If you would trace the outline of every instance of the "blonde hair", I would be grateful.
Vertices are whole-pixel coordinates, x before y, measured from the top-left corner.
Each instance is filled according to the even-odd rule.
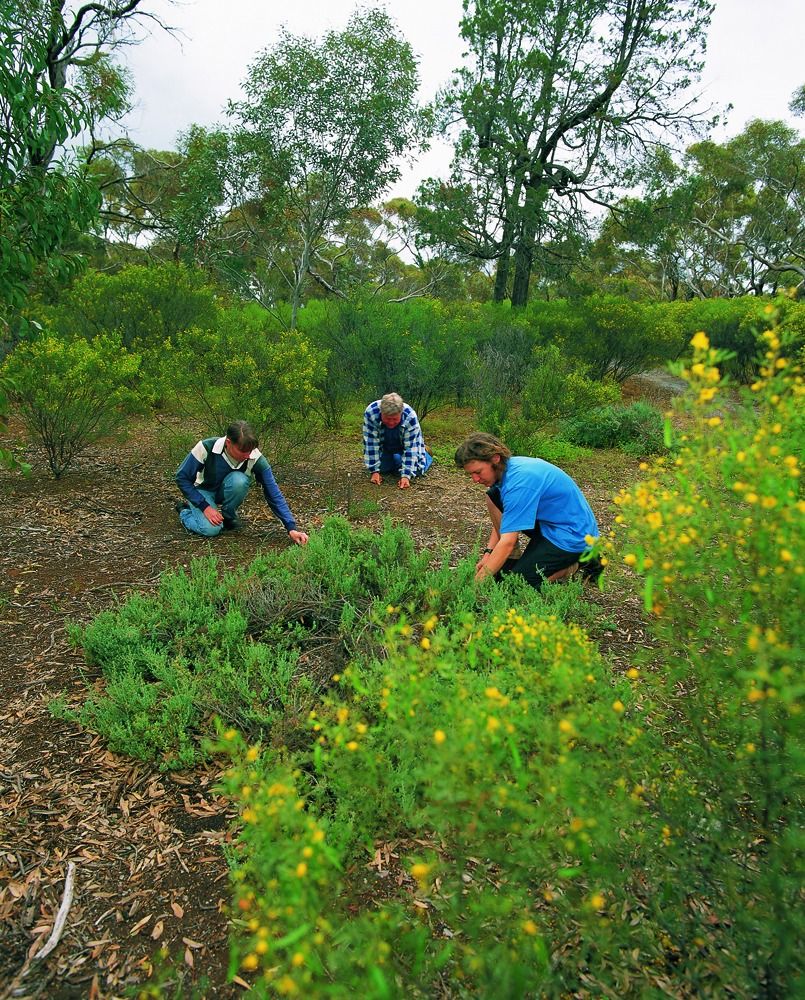
[[[473,461],[491,462],[495,454],[499,457],[501,464],[505,467],[506,462],[512,455],[511,450],[499,439],[493,435],[482,432],[477,432],[470,435],[457,449],[455,455],[456,465],[461,468]]]

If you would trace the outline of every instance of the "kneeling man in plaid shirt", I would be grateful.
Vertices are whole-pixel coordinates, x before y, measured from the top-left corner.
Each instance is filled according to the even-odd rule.
[[[363,424],[364,463],[370,474],[372,484],[381,485],[383,473],[396,472],[399,476],[399,489],[409,488],[411,479],[426,472],[433,460],[425,445],[417,414],[398,394],[392,392],[369,404],[365,410]]]

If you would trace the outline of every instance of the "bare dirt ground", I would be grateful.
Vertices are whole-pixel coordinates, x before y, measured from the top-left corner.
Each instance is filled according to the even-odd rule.
[[[0,642],[3,650],[0,713],[0,997],[115,998],[147,980],[153,955],[162,944],[185,967],[191,982],[207,981],[197,995],[226,999],[243,994],[242,986],[227,983],[229,886],[222,846],[231,838],[229,805],[215,793],[216,766],[168,775],[108,751],[97,736],[53,717],[48,705],[56,695],[77,706],[93,675],[68,640],[69,623],[82,623],[138,589],[152,589],[162,571],[213,551],[227,566],[245,563],[260,551],[287,545],[286,535],[254,490],[245,503],[246,529],[208,541],[186,534],[172,508],[178,493],[171,480],[155,426],[138,424],[125,444],[91,448],[60,482],[50,479],[42,455],[29,448],[24,456],[34,465],[31,477],[0,471]],[[380,508],[361,523],[372,526],[385,514],[408,524],[420,548],[448,544],[457,559],[469,552],[483,530],[481,495],[455,470],[438,461],[427,477],[401,492],[393,479],[373,488],[361,468],[358,431],[328,449],[328,461],[299,466],[280,479],[282,488],[302,527],[313,532],[328,514],[342,513],[360,499],[375,500]],[[636,647],[649,643],[638,599],[611,589],[589,595],[600,606],[601,632],[597,637],[620,670]],[[571,472],[583,487],[604,531],[611,525],[613,490],[635,480],[637,462],[613,451]],[[60,942],[46,959],[31,960],[49,938],[63,897],[69,861],[75,864],[75,891]],[[8,440],[21,441],[21,428],[11,425]]]

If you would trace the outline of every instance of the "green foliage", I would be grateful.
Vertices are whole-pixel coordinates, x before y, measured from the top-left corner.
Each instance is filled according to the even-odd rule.
[[[254,254],[278,271],[290,293],[292,330],[296,324],[303,288],[319,270],[330,240],[340,234],[355,212],[366,207],[400,175],[400,158],[412,147],[421,145],[430,117],[417,109],[415,101],[418,79],[415,55],[384,10],[357,10],[342,31],[329,30],[319,42],[281,29],[279,41],[256,57],[243,84],[244,99],[230,104],[229,112],[234,122],[230,173]],[[259,212],[251,211],[256,191],[260,195]]]
[[[687,344],[698,331],[705,331],[713,347],[723,352],[719,363],[724,374],[742,383],[752,382],[757,370],[757,357],[762,348],[763,341],[760,335],[778,321],[783,322],[792,341],[792,350],[797,351],[805,341],[805,304],[792,298],[784,298],[773,302],[767,297],[746,296],[737,298],[694,299],[688,302],[675,302],[667,306],[670,320]]]
[[[12,389],[12,382],[0,373],[0,430],[4,431],[7,427],[10,402],[9,395]],[[19,470],[27,474],[30,470],[30,465],[19,461],[11,450],[4,448],[0,448],[0,469]]]
[[[511,294],[512,306],[522,307],[528,302],[532,273],[554,269],[577,257],[585,236],[580,207],[583,190],[591,183],[598,191],[632,185],[635,160],[656,143],[661,128],[680,135],[696,124],[683,94],[700,70],[712,6],[705,0],[665,0],[660,4],[644,3],[624,16],[615,16],[608,0],[577,0],[571,5],[555,0],[466,0],[460,30],[467,47],[464,64],[456,70],[442,97],[443,122],[458,131],[450,178],[426,181],[420,188],[421,218],[433,243],[465,258],[497,262],[495,296],[499,301]]]
[[[713,345],[719,349],[730,352],[731,357],[723,359],[724,370],[742,381],[748,380],[751,376],[758,347],[756,334],[751,321],[747,322],[754,311],[749,297],[730,299],[702,299],[674,303],[671,308],[674,322],[687,344],[698,331],[707,331]]]
[[[303,550],[295,547],[275,557],[258,557],[249,568],[222,575],[213,559],[193,561],[189,573],[182,570],[164,573],[156,596],[136,595],[116,610],[102,613],[85,630],[73,629],[73,641],[82,645],[89,663],[101,670],[107,682],[103,692],[91,694],[81,714],[82,722],[105,735],[113,749],[146,759],[157,759],[164,768],[183,766],[199,758],[199,740],[209,733],[209,719],[214,715],[254,736],[294,741],[304,712],[330,683],[330,677],[358,650],[381,653],[383,636],[375,635],[371,622],[390,603],[457,614],[475,609],[480,602],[500,609],[509,598],[504,587],[478,596],[472,583],[473,560],[452,571],[444,553],[440,567],[430,567],[430,553],[415,554],[408,529],[386,525],[381,533],[352,528],[344,518],[330,518]],[[531,592],[535,601],[561,616],[579,615],[578,592],[568,588],[555,606]]]
[[[518,447],[517,453],[538,457],[564,468],[571,463],[578,462],[589,455],[589,450],[567,440],[560,434],[539,433],[529,435],[522,447]]]
[[[535,349],[531,359],[531,366],[522,392],[522,416],[536,428],[570,414],[582,414],[591,409],[620,400],[620,391],[614,383],[589,379],[584,372],[578,370],[578,365],[564,354],[556,343]]]
[[[577,339],[564,341],[566,351],[586,362],[591,377],[602,379],[608,375],[619,383],[631,376],[678,357],[686,343],[670,319],[667,308],[659,304],[634,302],[609,295],[591,297],[578,303],[584,321],[576,329]]]
[[[201,273],[173,263],[129,266],[111,274],[91,270],[78,278],[69,289],[59,296],[57,304],[43,310],[43,317],[54,331],[66,338],[82,337],[89,340],[101,334],[117,334],[125,350],[147,355],[148,351],[160,352],[166,344],[174,344],[179,334],[192,328],[214,329],[218,318],[215,290],[205,283]]]
[[[386,633],[387,660],[345,670],[339,687],[309,718],[314,745],[284,763],[243,747],[242,763],[227,774],[226,790],[243,804],[242,856],[235,874],[237,906],[247,923],[237,934],[235,953],[243,970],[271,969],[256,985],[260,996],[277,991],[312,996],[403,996],[430,992],[440,977],[482,996],[519,996],[543,991],[551,982],[577,984],[581,963],[573,953],[580,936],[589,974],[597,977],[604,962],[594,947],[612,935],[597,929],[603,910],[633,945],[636,939],[618,913],[621,878],[616,857],[627,823],[642,825],[639,808],[621,777],[617,748],[635,730],[621,721],[622,705],[598,654],[579,630],[511,610],[497,615],[443,619],[435,614],[418,624],[419,644],[409,645],[410,627],[403,618]],[[400,898],[352,913],[343,906],[351,887],[347,869],[372,853],[376,837],[398,842]],[[238,747],[238,735],[227,732],[221,746]],[[391,606],[385,618],[393,622],[399,611]]]
[[[553,392],[552,378],[558,379],[559,372],[568,373],[573,370],[594,382],[604,382],[608,379],[620,383],[630,376],[677,357],[681,354],[687,341],[679,327],[674,307],[664,304],[635,302],[613,295],[597,295],[573,300],[561,299],[533,302],[525,312],[515,313],[502,338],[495,335],[481,341],[480,353],[482,360],[488,359],[482,376],[475,383],[494,378],[494,369],[503,374],[515,397],[523,391],[532,365],[545,367],[546,388]],[[501,315],[500,307],[487,307],[481,314],[490,328]],[[594,391],[588,382],[586,391],[576,388],[579,400],[585,405]],[[533,353],[535,347],[557,347],[561,353],[550,355]],[[561,366],[555,376],[548,367],[556,362]],[[487,395],[504,395],[492,388]]]
[[[192,423],[211,428],[223,428],[233,419],[245,419],[252,423],[260,437],[262,447],[278,465],[285,461],[309,439],[318,422],[314,386],[323,368],[324,356],[299,332],[287,331],[279,333],[267,314],[255,306],[233,306],[219,311],[216,327],[208,329],[192,328],[177,334],[174,345],[165,345],[160,355],[160,370],[156,387],[169,405]]]
[[[126,413],[137,406],[137,398],[134,390],[140,363],[139,356],[122,352],[119,340],[112,337],[99,337],[91,344],[81,340],[68,342],[46,335],[30,343],[21,343],[6,361],[2,369],[3,376],[8,379],[11,398],[17,404],[30,436],[39,442],[45,450],[49,466],[55,478],[59,478],[82,452],[100,438],[118,431],[125,423]]]
[[[470,331],[458,314],[434,300],[413,300],[403,303],[386,303],[375,299],[340,304],[323,309],[305,308],[301,325],[319,349],[329,353],[327,372],[319,379],[318,390],[322,406],[331,423],[337,423],[347,397],[360,389],[369,400],[395,390],[424,418],[431,410],[459,394],[463,388],[472,345]]]
[[[587,377],[578,361],[566,355],[555,342],[532,349],[527,366],[515,366],[513,356],[507,357],[493,345],[486,346],[475,370],[476,397],[479,401],[477,421],[480,428],[501,437],[516,454],[539,455],[548,459],[579,457],[579,451],[569,440],[561,441],[548,435],[546,428],[566,415],[575,414],[580,420],[589,410],[620,398],[620,390],[615,383],[595,381]],[[516,377],[508,377],[516,370]]]
[[[640,457],[662,453],[667,450],[664,440],[664,421],[662,415],[651,405],[641,402],[635,402],[626,407],[618,406],[608,406],[590,410],[586,414],[566,420],[562,426],[562,433],[571,443],[588,448],[606,448],[619,447],[629,454]]]
[[[57,164],[53,159],[55,147],[78,135],[89,119],[88,107],[74,94],[44,83],[42,76],[48,53],[48,35],[41,6],[5,0],[0,4],[0,119],[5,124],[0,135],[0,325],[24,304],[27,285],[38,268],[44,267],[63,277],[78,266],[78,261],[60,253],[77,227],[88,225],[96,217],[99,197],[82,172],[67,160]]]
[[[676,464],[659,461],[650,479],[618,497],[626,563],[642,574],[657,641],[645,663],[616,678],[581,632],[542,614],[515,610],[524,593],[504,594],[514,605],[419,615],[391,604],[385,610],[385,657],[355,657],[307,718],[311,742],[279,755],[244,743],[233,729],[223,733],[219,747],[234,756],[224,788],[241,806],[241,850],[234,876],[238,921],[231,972],[254,973],[257,995],[402,997],[444,991],[477,996],[653,995],[662,982],[681,995],[753,997],[763,982],[771,995],[785,995],[801,986],[799,882],[802,747],[797,666],[802,656],[799,622],[802,588],[800,464],[794,450],[802,440],[802,379],[785,351],[786,339],[771,331],[758,382],[730,425],[708,413],[723,384],[714,353],[700,333],[688,376],[696,393]],[[355,873],[377,868],[390,874],[381,893],[356,894]]]
[[[688,418],[672,468],[659,459],[646,480],[618,497],[624,561],[642,577],[646,607],[652,610],[662,658],[662,671],[648,680],[643,696],[651,716],[658,772],[646,790],[667,818],[665,838],[673,861],[690,874],[666,889],[667,925],[680,950],[680,974],[692,977],[700,960],[738,995],[754,995],[761,981],[769,995],[784,995],[801,987],[801,958],[796,945],[804,928],[798,902],[801,841],[795,829],[802,802],[801,772],[803,760],[799,670],[803,655],[800,616],[805,556],[802,532],[801,454],[803,441],[802,376],[790,353],[792,338],[776,327],[764,334],[759,377],[725,419],[712,414],[728,383],[718,368],[725,359],[702,332],[693,337],[693,361],[683,372],[693,390],[681,404]],[[704,901],[696,920],[688,924],[681,912],[690,898]],[[727,921],[719,952],[708,931]]]

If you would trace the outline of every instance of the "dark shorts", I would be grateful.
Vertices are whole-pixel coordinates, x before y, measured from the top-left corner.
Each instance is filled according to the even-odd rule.
[[[534,528],[523,532],[529,537],[528,545],[522,554],[517,558],[508,559],[497,575],[515,574],[521,576],[532,586],[539,590],[547,577],[578,562],[582,552],[569,552],[558,547],[544,537],[538,521]],[[487,491],[488,498],[499,510],[504,511],[499,486],[492,486]]]

